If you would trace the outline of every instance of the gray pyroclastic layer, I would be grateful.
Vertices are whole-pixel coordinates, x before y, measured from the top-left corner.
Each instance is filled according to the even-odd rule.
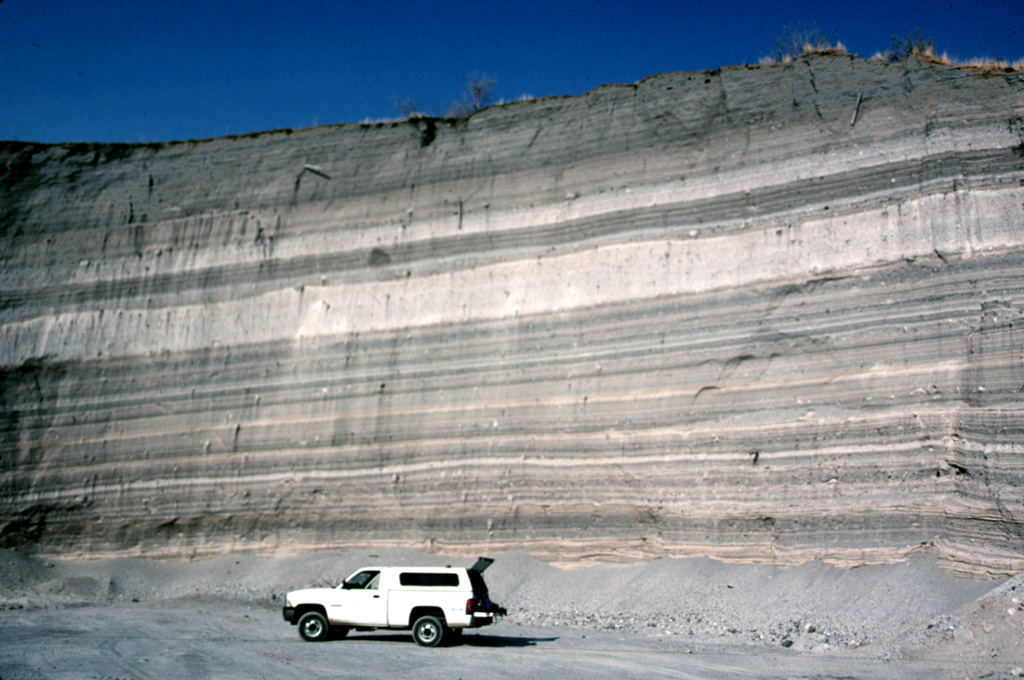
[[[789,64],[662,75],[585,94],[494,106],[463,120],[417,119],[149,145],[0,143],[0,546],[45,554],[181,556],[243,550],[268,552],[370,545],[410,545],[454,552],[519,548],[553,561],[695,555],[787,565],[820,558],[845,567],[934,553],[946,569],[980,576],[1024,570],[1024,78],[1019,74],[983,76],[917,60],[893,65],[819,54]]]

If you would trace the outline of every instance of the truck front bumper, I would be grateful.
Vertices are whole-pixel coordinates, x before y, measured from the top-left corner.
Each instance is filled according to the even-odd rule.
[[[284,620],[290,623],[294,623],[294,618],[295,608],[286,606],[282,608],[282,613]]]

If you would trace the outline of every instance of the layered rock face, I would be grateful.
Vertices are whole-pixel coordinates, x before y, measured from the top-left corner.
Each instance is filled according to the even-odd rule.
[[[1019,74],[984,76],[914,61],[890,66],[843,56],[813,56],[792,64],[661,76],[576,97],[495,106],[462,121],[428,120],[322,128],[164,145],[7,145],[0,151],[0,531],[2,547],[47,554],[184,556],[237,550],[272,551],[402,544],[461,552],[521,549],[554,561],[696,555],[785,565],[816,558],[850,566],[930,552],[952,571],[983,576],[1024,570],[1024,78]]]

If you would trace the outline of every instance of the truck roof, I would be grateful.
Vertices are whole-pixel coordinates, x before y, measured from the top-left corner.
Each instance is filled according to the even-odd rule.
[[[475,563],[470,567],[463,567],[450,565],[440,566],[421,566],[411,565],[389,566],[376,566],[372,565],[361,567],[352,572],[353,574],[368,570],[412,570],[428,572],[442,572],[447,570],[460,569],[482,573],[495,561],[491,558],[483,557],[479,557]]]

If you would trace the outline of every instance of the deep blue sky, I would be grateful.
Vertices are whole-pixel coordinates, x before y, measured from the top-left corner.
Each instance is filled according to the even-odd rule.
[[[229,2],[212,0],[0,0],[0,139],[45,142],[140,142],[194,139],[266,130],[399,117],[394,97],[424,100],[430,114],[440,115],[463,94],[468,71],[485,72],[496,78],[495,93],[500,98],[580,94],[604,83],[632,83],[650,75],[757,62],[792,25],[818,26],[864,58],[889,47],[892,35],[906,36],[916,28],[952,57],[1024,58],[1024,4],[1019,0],[836,2],[829,0],[745,1],[541,0],[507,1],[310,0]]]

